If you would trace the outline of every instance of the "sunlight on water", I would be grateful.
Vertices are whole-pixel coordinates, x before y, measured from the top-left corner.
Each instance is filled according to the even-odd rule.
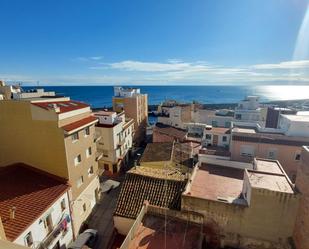
[[[309,86],[295,86],[288,85],[284,86],[269,86],[257,87],[256,91],[256,95],[263,96],[267,99],[272,100],[284,100],[309,99]]]

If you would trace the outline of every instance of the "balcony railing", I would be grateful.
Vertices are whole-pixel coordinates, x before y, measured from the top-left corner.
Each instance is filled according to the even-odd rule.
[[[68,223],[70,223],[71,219],[69,215],[67,215],[63,218],[62,218],[60,222],[56,225],[54,227],[52,230],[46,237],[36,248],[37,249],[44,249],[49,247],[54,241],[59,239],[60,236],[64,237],[68,231],[69,230],[68,225],[69,227]]]
[[[101,152],[96,152],[96,155],[95,160],[98,161],[103,157],[103,153]]]

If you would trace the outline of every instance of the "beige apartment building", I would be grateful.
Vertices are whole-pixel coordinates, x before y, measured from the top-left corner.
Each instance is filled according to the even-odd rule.
[[[301,195],[300,199],[300,203],[297,216],[294,233],[294,239],[297,249],[309,249],[309,218],[308,220],[309,214],[309,147],[304,146],[302,149],[301,158],[301,162],[297,172],[296,188],[297,188]]]
[[[129,158],[133,143],[134,125],[134,120],[130,118],[126,118],[124,112],[119,113],[106,111],[95,112],[95,115],[99,120],[95,128],[97,136],[102,138],[97,141],[97,149],[102,155],[99,161],[99,168],[109,173],[115,174],[119,172],[122,167],[123,170],[127,166]]]
[[[260,132],[258,130],[249,128],[235,128],[232,130],[230,148],[231,156],[231,160],[238,161],[242,161],[247,162],[252,161],[255,156],[265,158],[278,160],[281,162],[282,166],[292,181],[295,182],[297,169],[300,165],[301,153],[301,149],[303,145],[309,145],[309,137],[293,136],[288,136],[282,133]]]
[[[71,187],[69,194],[73,225],[74,234],[77,235],[82,224],[89,215],[99,197],[99,180],[97,175],[98,165],[98,156],[96,151],[95,134],[95,124],[98,120],[92,114],[90,106],[84,103],[73,101],[68,98],[35,98],[33,99],[9,100],[0,101],[0,166],[4,166],[20,162],[28,164],[47,172],[61,177],[67,179]]]
[[[148,123],[148,94],[140,94],[140,89],[134,88],[130,88],[114,87],[113,106],[113,110],[119,113],[125,111],[126,116],[134,120],[134,125],[135,131],[133,139],[134,144],[138,146],[145,141],[146,137],[146,131]]]

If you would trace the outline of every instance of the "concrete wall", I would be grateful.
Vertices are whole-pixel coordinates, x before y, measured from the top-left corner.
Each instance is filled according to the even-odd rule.
[[[300,191],[301,195],[299,208],[295,226],[294,239],[297,249],[309,249],[309,221],[308,216],[309,218],[309,149],[304,147],[303,147],[301,156],[302,160],[297,172],[297,176],[296,185],[297,189]]]
[[[48,172],[68,179],[69,175],[67,167],[65,145],[64,146],[63,130],[58,128],[57,120],[48,117],[48,112],[44,112],[46,117],[43,121],[37,120],[32,120],[32,115],[30,106],[31,104],[25,101],[17,101],[5,100],[0,102],[0,152],[0,166],[5,166],[12,163],[21,162],[37,167]]]
[[[123,235],[127,235],[135,221],[134,219],[130,219],[125,217],[116,216],[113,216],[114,224],[114,226],[119,234]]]
[[[213,230],[220,234],[221,241],[221,245],[233,246],[237,248],[247,248],[253,245],[258,245],[258,248],[281,248],[280,244],[288,245],[288,238],[292,236],[295,218],[298,205],[298,197],[295,195],[291,195],[283,193],[273,192],[261,189],[253,189],[251,196],[251,201],[250,206],[230,204],[222,202],[197,198],[186,195],[182,195],[182,210],[193,211],[204,215],[205,219],[204,223],[213,228]]]

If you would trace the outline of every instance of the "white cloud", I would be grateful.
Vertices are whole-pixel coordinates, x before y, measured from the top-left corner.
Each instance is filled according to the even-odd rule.
[[[234,66],[214,65],[204,61],[187,62],[177,59],[172,59],[162,62],[151,62],[128,60],[110,63],[100,61],[97,57],[96,63],[82,74],[52,75],[34,75],[30,76],[26,75],[0,75],[0,79],[21,81],[36,82],[38,79],[41,83],[56,84],[87,84],[91,83],[96,84],[193,84],[252,84],[255,82],[262,84],[282,83],[295,84],[309,84],[309,61],[305,60],[299,61],[286,61],[277,63],[252,65]]]
[[[307,69],[305,68],[309,69],[309,60],[300,60],[296,61],[288,61],[282,62],[275,64],[261,64],[253,65],[252,68],[255,69]]]

